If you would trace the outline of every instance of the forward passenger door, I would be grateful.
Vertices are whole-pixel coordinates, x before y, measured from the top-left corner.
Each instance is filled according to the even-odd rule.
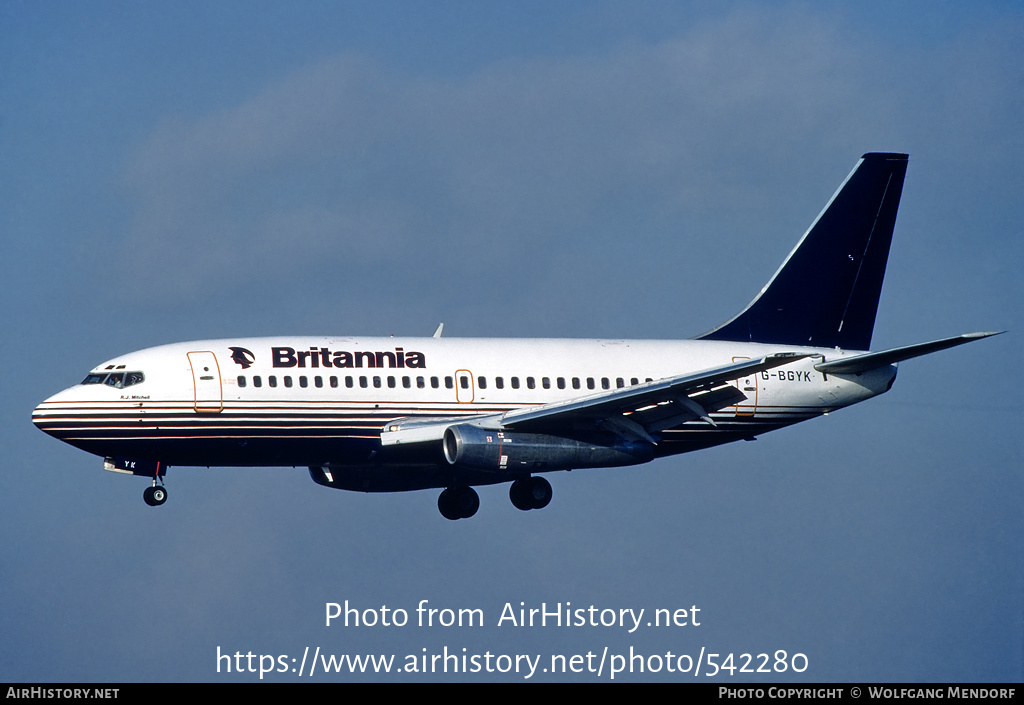
[[[219,412],[223,409],[222,388],[219,366],[215,354],[209,351],[198,351],[187,353],[193,376],[194,390],[194,407],[197,412],[214,413]]]

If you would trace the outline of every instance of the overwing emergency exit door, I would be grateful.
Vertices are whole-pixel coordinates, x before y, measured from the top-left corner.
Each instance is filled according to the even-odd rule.
[[[474,401],[475,395],[475,387],[472,374],[469,370],[461,369],[455,372],[456,398],[459,403],[469,403]]]

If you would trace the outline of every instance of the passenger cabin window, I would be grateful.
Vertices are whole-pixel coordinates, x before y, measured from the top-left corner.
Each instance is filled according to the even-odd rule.
[[[80,384],[103,384],[117,388],[129,387],[146,381],[143,372],[125,372],[118,370],[89,374]],[[572,378],[556,377],[553,382],[558,389],[564,389],[571,384],[572,389],[596,389],[599,383],[601,389],[621,388],[628,386],[624,377],[608,378]],[[385,385],[393,390],[399,386],[399,378],[392,376],[384,378],[380,376],[359,376],[358,386],[364,388],[381,388]],[[469,376],[460,374],[456,378],[448,375],[444,379],[444,386],[449,389],[470,389],[473,382]],[[401,376],[401,386],[407,390],[413,388],[414,380],[409,376]],[[428,382],[426,377],[418,376],[414,378],[416,388],[427,389]],[[517,375],[508,379],[511,388],[519,390],[522,380]],[[501,389],[505,388],[505,378],[497,375],[493,380],[494,388]],[[325,379],[318,375],[313,377],[312,384],[317,388],[324,388]],[[238,387],[245,388],[249,383],[249,377],[240,374],[237,378]],[[252,387],[261,388],[264,384],[260,375],[254,375],[251,379]],[[537,379],[531,376],[525,378],[526,388],[533,389],[537,388]],[[543,389],[552,389],[552,378],[542,377],[539,381]],[[348,389],[356,386],[356,378],[347,375],[343,382]],[[429,386],[436,389],[442,387],[439,377],[429,377]],[[478,389],[486,389],[488,384],[485,376],[479,376],[476,381]],[[298,376],[299,387],[307,388],[311,383],[307,376]],[[332,388],[340,387],[340,378],[331,375],[327,380]],[[294,379],[286,374],[282,379],[285,387],[292,387]],[[277,377],[270,375],[267,380],[270,387],[277,387]],[[630,377],[628,385],[638,385],[642,382],[638,377]],[[651,382],[652,378],[646,378],[646,382]]]

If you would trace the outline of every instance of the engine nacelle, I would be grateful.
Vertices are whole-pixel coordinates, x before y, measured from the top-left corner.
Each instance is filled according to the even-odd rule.
[[[446,460],[450,465],[480,470],[512,473],[622,466],[644,463],[654,458],[654,447],[647,442],[615,441],[611,443],[598,442],[541,434],[489,430],[466,424],[449,426],[443,434],[443,449]]]

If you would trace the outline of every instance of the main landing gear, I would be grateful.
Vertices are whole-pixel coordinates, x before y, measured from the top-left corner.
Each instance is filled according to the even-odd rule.
[[[446,488],[438,498],[438,507],[441,514],[449,520],[472,517],[479,508],[479,496],[473,488],[466,486]]]
[[[532,476],[513,481],[509,493],[512,504],[517,508],[524,511],[546,507],[552,499],[552,488],[545,478]],[[438,499],[438,507],[441,514],[449,520],[473,517],[479,507],[479,496],[473,488],[466,486],[454,486],[443,490]]]
[[[512,504],[517,508],[524,511],[543,508],[548,505],[552,497],[552,489],[547,480],[540,476],[535,477],[531,476],[514,481],[510,488],[509,494]]]
[[[165,503],[167,499],[167,493],[166,488],[162,485],[157,485],[157,481],[154,477],[153,485],[147,488],[143,494],[144,501],[150,506],[159,506]]]

